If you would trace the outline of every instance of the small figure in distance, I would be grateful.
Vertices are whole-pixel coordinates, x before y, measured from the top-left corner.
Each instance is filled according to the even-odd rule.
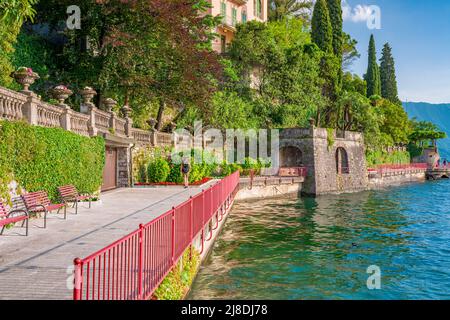
[[[189,182],[190,163],[190,161],[189,157],[184,157],[182,160],[181,169],[182,175],[183,173],[184,184],[184,188],[188,188]]]

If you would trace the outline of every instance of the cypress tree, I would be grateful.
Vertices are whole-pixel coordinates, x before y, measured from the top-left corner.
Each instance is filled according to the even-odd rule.
[[[311,33],[312,41],[323,51],[327,53],[333,53],[333,35],[329,12],[325,0],[317,0],[314,6],[313,14],[312,19],[312,29]]]
[[[329,13],[332,30],[333,39],[332,40],[333,51],[335,56],[338,57],[342,64],[343,46],[343,24],[342,11],[341,0],[327,0],[327,6]]]
[[[382,55],[380,67],[381,92],[382,97],[394,103],[399,103],[397,84],[396,78],[395,67],[395,63],[394,59],[392,55],[392,49],[388,43],[386,43],[383,48]]]
[[[367,97],[370,97],[374,95],[381,95],[381,87],[380,74],[379,67],[377,63],[376,52],[375,42],[373,34],[372,34],[370,39],[369,48],[368,67],[367,72],[364,77],[367,83]]]

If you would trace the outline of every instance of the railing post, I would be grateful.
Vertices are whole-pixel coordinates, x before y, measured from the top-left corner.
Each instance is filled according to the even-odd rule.
[[[74,258],[74,282],[73,299],[76,300],[81,300],[81,293],[82,295],[81,289],[82,277],[81,273],[82,269],[82,262],[80,258],[76,258],[75,260]]]
[[[139,228],[139,244],[138,271],[138,299],[141,300],[143,299],[143,237],[144,225],[140,223]]]
[[[37,106],[40,101],[40,100],[35,94],[30,91],[31,92],[22,92],[28,96],[27,101],[22,107],[23,113],[24,116],[29,124],[36,125],[38,124],[38,115]]]
[[[174,259],[175,253],[175,207],[172,207],[172,223],[171,227],[172,231],[171,238],[171,250],[172,254],[171,255],[172,261],[172,265],[176,264],[175,263],[175,257]]]
[[[193,214],[193,198],[194,197],[190,196],[190,237],[191,241],[190,250],[190,260],[192,260],[192,248],[194,239],[193,230],[193,221],[194,223]]]

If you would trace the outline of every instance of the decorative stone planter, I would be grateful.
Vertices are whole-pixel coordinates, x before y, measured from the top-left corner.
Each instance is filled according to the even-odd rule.
[[[79,92],[83,99],[84,104],[89,105],[93,104],[92,103],[92,99],[97,95],[97,93],[93,88],[89,87],[85,87],[84,89]]]
[[[97,94],[97,93],[93,88],[89,87],[85,87],[79,92],[83,99],[83,104],[81,104],[80,108],[80,112],[87,114],[91,110],[95,107],[93,103],[92,104],[92,100]]]
[[[34,72],[31,68],[22,67],[15,71],[12,75],[12,76],[16,81],[17,82],[23,86],[23,92],[31,92],[29,89],[30,85],[32,85],[36,80],[40,78],[38,74]]]
[[[125,118],[129,118],[130,115],[132,110],[128,105],[124,105],[121,110],[123,115],[124,115]]]
[[[155,131],[155,127],[157,122],[156,119],[152,118],[151,117],[148,121],[147,119],[147,124],[149,124],[151,131]]]
[[[111,98],[108,98],[103,101],[103,104],[108,112],[113,112],[113,108],[117,105],[117,102]]]
[[[65,104],[65,100],[74,93],[64,85],[59,85],[55,87],[51,90],[51,92],[52,96],[59,101],[59,106],[64,107],[69,107]]]

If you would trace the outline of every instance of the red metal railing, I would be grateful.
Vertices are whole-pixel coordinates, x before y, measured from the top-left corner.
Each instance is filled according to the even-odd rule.
[[[370,173],[374,173],[382,175],[391,174],[408,173],[422,171],[426,171],[428,167],[429,166],[425,163],[413,163],[409,164],[395,164],[379,165],[375,168],[369,168],[368,171]]]
[[[73,294],[74,300],[134,300],[149,299],[165,277],[177,263],[183,253],[201,233],[201,245],[203,249],[205,225],[210,224],[214,216],[216,221],[214,229],[218,226],[238,190],[239,178],[239,172],[236,172],[222,180],[147,224],[141,224],[138,229],[104,248],[83,259],[75,258],[75,284]],[[211,226],[209,238],[212,234]]]

